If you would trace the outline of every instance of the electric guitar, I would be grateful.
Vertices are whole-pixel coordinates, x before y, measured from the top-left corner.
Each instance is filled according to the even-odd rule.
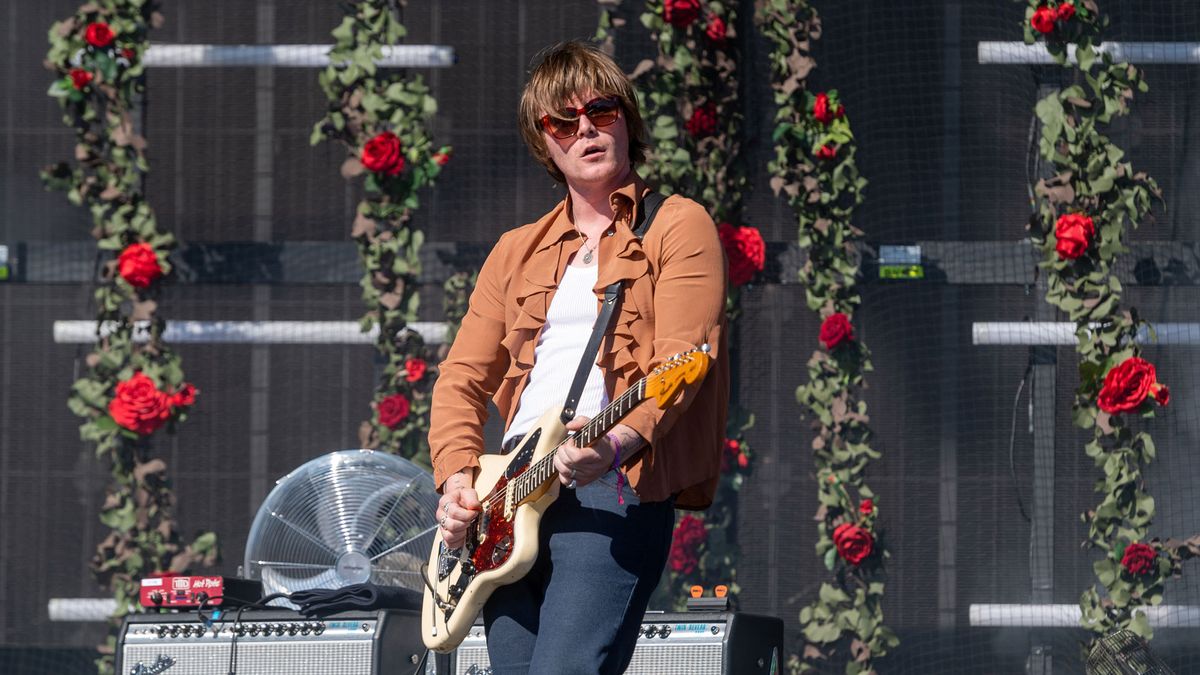
[[[644,400],[653,398],[661,409],[677,403],[684,385],[702,380],[711,362],[708,345],[673,356],[618,397],[573,435],[566,431],[559,409],[550,409],[508,455],[480,455],[480,468],[474,487],[481,497],[482,511],[469,526],[465,543],[457,550],[446,547],[438,527],[427,568],[422,613],[422,637],[427,648],[444,654],[453,651],[464,639],[493,590],[521,579],[532,567],[538,555],[540,518],[559,493],[559,475],[552,464],[558,448],[572,437],[579,447],[590,446]]]

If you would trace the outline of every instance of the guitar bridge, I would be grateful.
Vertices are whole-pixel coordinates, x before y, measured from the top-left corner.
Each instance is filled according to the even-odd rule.
[[[448,578],[455,564],[461,560],[461,548],[452,550],[448,548],[444,542],[440,543],[437,569],[439,581],[443,581]]]

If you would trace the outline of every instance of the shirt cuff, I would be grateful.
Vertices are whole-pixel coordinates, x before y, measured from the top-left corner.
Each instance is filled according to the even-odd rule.
[[[434,469],[434,481],[438,494],[442,493],[446,480],[454,474],[464,469],[480,467],[477,455],[469,450],[459,450],[449,452],[439,458]]]

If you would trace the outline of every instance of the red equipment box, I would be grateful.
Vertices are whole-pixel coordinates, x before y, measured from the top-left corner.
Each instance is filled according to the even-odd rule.
[[[202,606],[213,607],[235,607],[255,602],[262,597],[261,582],[220,576],[200,576],[169,575],[149,577],[141,580],[139,599],[142,606],[149,608],[190,609]]]

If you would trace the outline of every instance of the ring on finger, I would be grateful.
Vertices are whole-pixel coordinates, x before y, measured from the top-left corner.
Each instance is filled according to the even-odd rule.
[[[448,514],[446,514],[442,516],[442,517],[439,521],[439,526],[443,528],[445,528],[447,519],[448,519]]]
[[[569,489],[575,489],[577,486],[577,482],[573,477],[568,484],[567,487]]]

